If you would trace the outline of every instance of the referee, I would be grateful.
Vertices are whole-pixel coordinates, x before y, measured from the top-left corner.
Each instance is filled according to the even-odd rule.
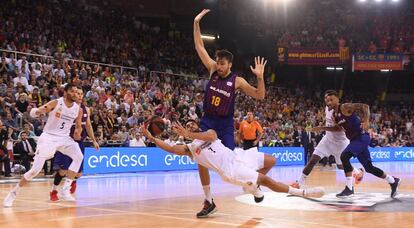
[[[244,151],[245,150],[258,146],[260,141],[263,135],[263,130],[260,124],[255,120],[252,112],[248,112],[247,115],[247,119],[242,121],[240,125],[239,132],[239,136],[242,141]]]

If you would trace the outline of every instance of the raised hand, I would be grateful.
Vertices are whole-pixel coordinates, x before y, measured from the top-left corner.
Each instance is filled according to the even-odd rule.
[[[209,12],[211,11],[208,9],[204,9],[195,17],[194,22],[200,22],[201,19]]]
[[[255,62],[255,65],[254,69],[253,66],[250,66],[250,68],[253,74],[254,74],[259,78],[263,78],[265,66],[267,62],[268,61],[263,58],[265,57],[261,57],[259,56],[254,58]]]
[[[153,138],[152,134],[148,131],[147,126],[146,124],[141,124],[140,126],[140,130],[145,137],[151,141]]]
[[[181,136],[187,137],[188,136],[188,132],[180,123],[176,122],[175,121],[172,125],[172,131]]]

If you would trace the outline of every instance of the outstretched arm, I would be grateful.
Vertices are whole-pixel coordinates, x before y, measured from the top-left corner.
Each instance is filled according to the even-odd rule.
[[[194,20],[194,29],[193,34],[194,32],[194,38],[195,48],[197,52],[197,53],[201,60],[203,64],[208,70],[210,74],[211,75],[216,69],[216,62],[212,59],[210,57],[204,46],[204,44],[201,35],[201,31],[200,26],[199,24],[204,15],[206,14],[211,10],[205,9],[201,12],[201,13],[196,16]]]
[[[46,114],[53,110],[56,106],[57,104],[57,100],[53,100],[51,101],[50,101],[46,104],[38,108],[32,108],[30,115],[35,118],[43,114]]]
[[[323,131],[327,131],[336,132],[343,131],[343,128],[338,125],[330,127],[321,126],[317,127],[315,127],[311,129],[312,132],[316,132],[318,133]]]
[[[242,91],[246,94],[252,97],[257,99],[262,100],[265,98],[265,91],[264,76],[264,72],[265,66],[267,62],[268,61],[263,58],[259,57],[255,57],[255,67],[254,69],[251,65],[250,67],[252,71],[256,76],[257,78],[258,84],[257,88],[254,87],[249,84],[245,79],[241,77],[237,77],[236,80],[236,89],[240,89]]]
[[[163,150],[167,151],[167,152],[182,156],[183,155],[187,155],[191,157],[192,157],[191,153],[187,145],[174,145],[172,146],[162,140],[155,137],[151,135],[147,128],[143,123],[140,128],[143,134],[146,138],[155,144],[155,145]]]
[[[173,123],[173,132],[177,133],[177,134],[186,138],[195,139],[201,140],[206,142],[210,142],[214,141],[218,138],[216,133],[214,130],[210,129],[204,132],[191,132],[185,129],[180,123],[176,122],[177,123]]]

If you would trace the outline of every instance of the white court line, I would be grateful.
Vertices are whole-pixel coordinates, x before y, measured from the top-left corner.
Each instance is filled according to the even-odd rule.
[[[157,214],[142,212],[135,212],[119,210],[102,208],[88,207],[83,207],[83,208],[101,211],[115,212],[113,213],[117,215],[131,214],[149,216],[165,218],[188,221],[199,223],[205,221],[203,222],[232,226],[238,226],[243,224],[214,221],[208,220],[204,220],[187,218],[183,218],[165,215]],[[90,216],[78,216],[74,217],[65,217],[58,220],[62,220],[81,219],[92,217]],[[54,219],[50,219],[47,221],[54,221]],[[105,214],[100,215],[105,217]],[[95,215],[91,216],[94,217],[98,217]]]
[[[203,221],[225,225],[234,226],[243,224],[230,223],[198,219],[182,218],[160,214],[140,212],[127,211],[121,210],[100,208],[96,207],[86,206],[80,207],[80,208],[112,212],[117,213],[133,214],[140,215],[160,217],[182,220],[191,221],[193,222],[196,221],[198,222]],[[265,218],[263,219],[286,223],[294,225],[306,224],[310,225],[329,226],[334,227],[349,228],[354,226],[348,226],[332,224],[312,222],[308,221],[294,221],[286,219],[280,218]],[[42,204],[58,206],[68,208],[76,208],[77,205],[64,204],[55,202],[49,202],[39,201],[34,198],[15,199],[18,201],[34,203],[38,204]],[[219,212],[214,215],[221,215],[231,217],[237,217],[245,219],[253,219],[249,216],[242,215],[223,213]],[[99,217],[96,215],[89,216],[66,217],[60,219],[62,220],[89,218],[90,216]],[[168,210],[186,211],[192,214],[195,213],[191,210],[178,208],[173,208],[169,207]],[[164,209],[166,208],[146,205],[138,205],[141,207],[145,207],[157,209]],[[128,203],[132,203],[130,202],[112,202],[115,204]],[[45,208],[44,210],[53,210],[53,208]],[[264,221],[260,221],[263,225],[267,225]],[[22,212],[29,212],[27,211],[19,211]],[[73,203],[72,201],[67,203]],[[49,220],[53,222],[53,219]],[[10,211],[11,213],[14,211]],[[35,210],[40,211],[42,210]],[[36,211],[32,210],[30,211]]]

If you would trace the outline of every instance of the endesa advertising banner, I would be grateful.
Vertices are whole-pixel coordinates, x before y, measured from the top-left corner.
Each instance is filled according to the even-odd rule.
[[[404,70],[403,59],[404,58],[403,54],[393,54],[389,53],[383,54],[378,54],[362,53],[360,54],[354,54],[352,63],[353,70],[375,71],[380,70]]]
[[[197,169],[197,164],[191,160],[188,156],[179,156],[168,153],[158,148],[122,148],[113,147],[109,148],[103,148],[98,152],[93,148],[86,148],[84,159],[84,174],[94,174],[117,173],[131,172],[150,171],[165,171],[188,170],[193,170]],[[277,166],[304,165],[304,149],[301,147],[261,147],[259,151],[277,157]],[[414,147],[390,148],[382,147],[384,148],[369,148],[373,162],[406,161],[414,161]],[[350,162],[359,162],[354,157]]]
[[[381,162],[400,161],[409,161],[414,162],[414,147],[402,147],[398,148],[386,147],[380,147],[378,148],[369,148],[370,153],[372,161],[375,162]],[[352,158],[350,162],[354,163],[358,162],[357,158]]]
[[[344,65],[349,58],[349,49],[345,47],[346,48],[332,49],[310,48],[278,48],[278,62],[285,63],[289,65],[310,65],[329,66]]]
[[[122,173],[123,172],[156,171],[163,171],[186,170],[197,169],[197,164],[191,160],[191,158],[187,156],[180,156],[168,153],[158,148],[148,148],[144,147],[140,148],[130,148],[113,147],[109,148],[103,148],[98,152],[93,148],[86,148],[84,158],[84,174]],[[278,158],[277,166],[290,165],[304,165],[304,152],[303,148],[291,147],[282,148],[276,147],[266,147],[258,149],[262,152],[269,154]]]

